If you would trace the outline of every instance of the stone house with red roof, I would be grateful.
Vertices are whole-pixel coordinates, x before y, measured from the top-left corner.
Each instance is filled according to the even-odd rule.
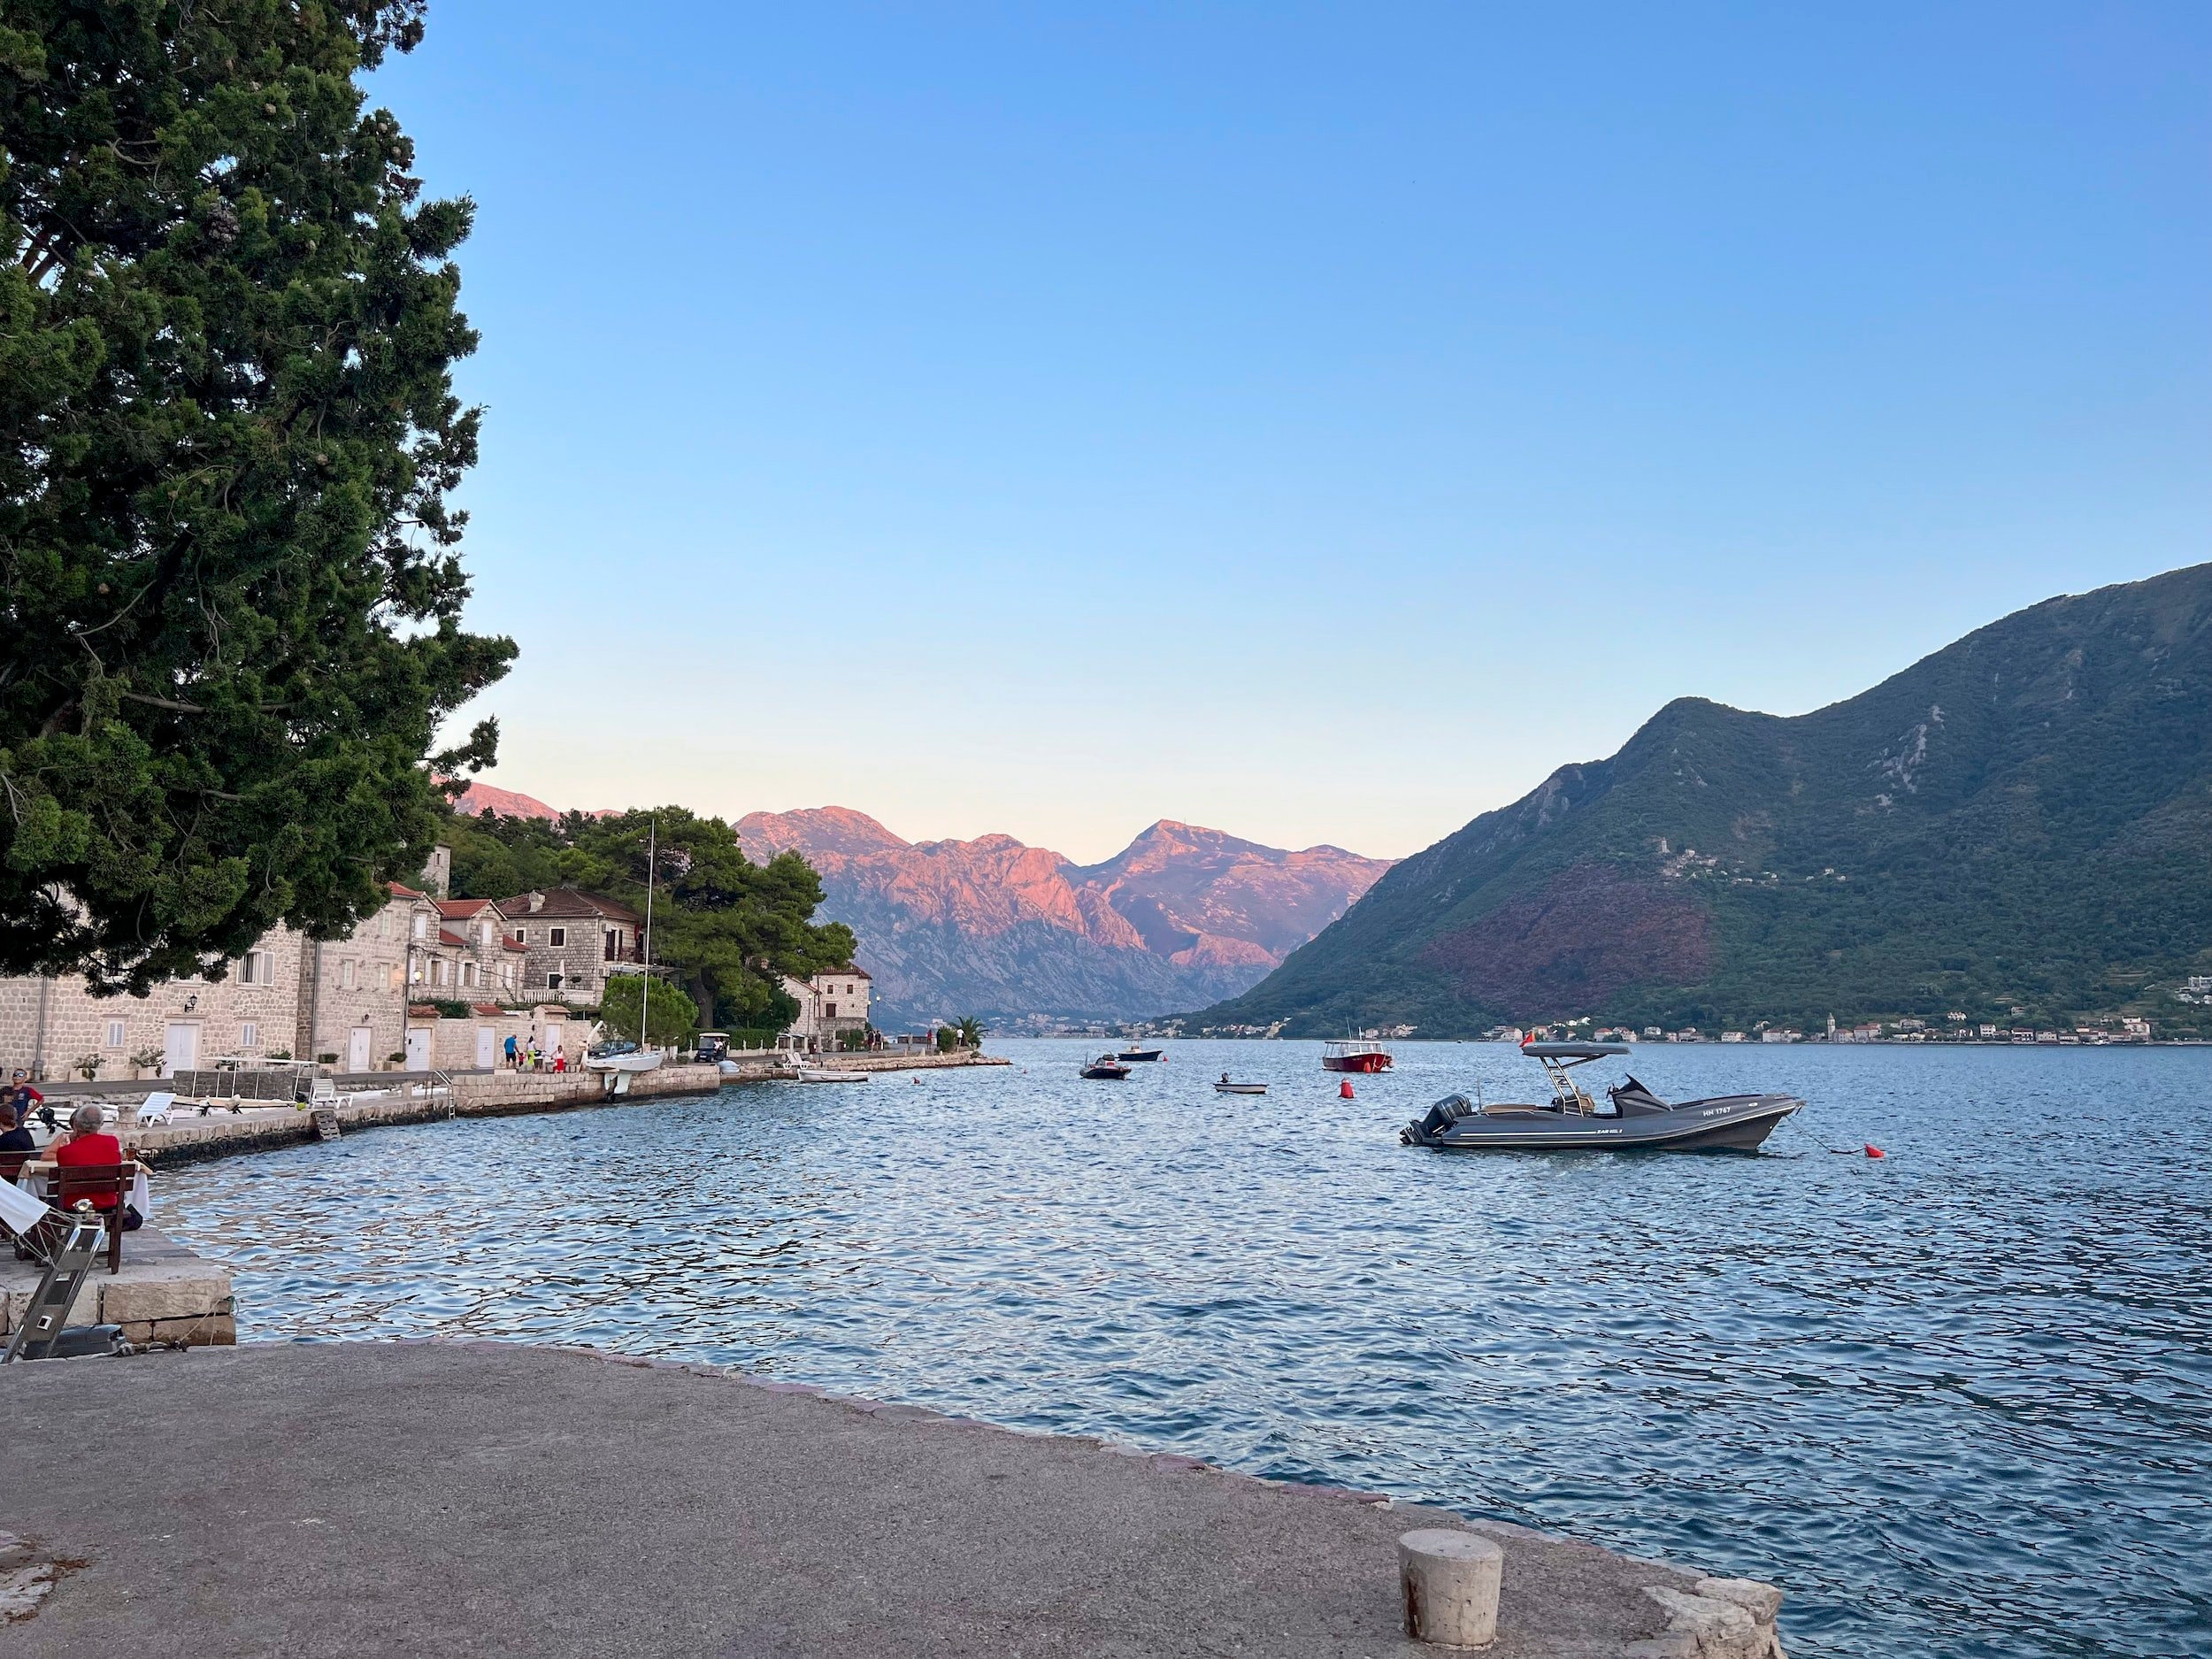
[[[620,902],[569,887],[530,891],[497,902],[497,907],[522,948],[521,995],[595,1008],[602,1000],[609,974],[642,963],[643,917]]]

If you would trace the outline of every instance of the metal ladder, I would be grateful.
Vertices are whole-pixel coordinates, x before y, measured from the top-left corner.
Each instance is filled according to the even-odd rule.
[[[88,1208],[62,1218],[67,1225],[60,1243],[52,1252],[0,1363],[47,1357],[62,1333],[66,1318],[104,1246],[104,1220]]]

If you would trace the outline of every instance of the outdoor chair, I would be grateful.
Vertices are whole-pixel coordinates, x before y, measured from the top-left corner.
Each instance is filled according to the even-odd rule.
[[[90,1200],[104,1217],[108,1233],[108,1264],[111,1274],[119,1273],[126,1206],[130,1199],[136,1172],[133,1164],[61,1166],[48,1171],[45,1201],[50,1209],[65,1214],[80,1200]],[[103,1209],[100,1201],[111,1198],[112,1205]]]

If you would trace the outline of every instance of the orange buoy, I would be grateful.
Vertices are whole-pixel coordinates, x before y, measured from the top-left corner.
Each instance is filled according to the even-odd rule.
[[[1871,1159],[1881,1159],[1886,1158],[1886,1154],[1881,1148],[1869,1142],[1864,1148],[1865,1155]]]
[[[1340,1087],[1340,1097],[1348,1100],[1355,1098],[1355,1093],[1353,1085],[1348,1079],[1341,1082]]]

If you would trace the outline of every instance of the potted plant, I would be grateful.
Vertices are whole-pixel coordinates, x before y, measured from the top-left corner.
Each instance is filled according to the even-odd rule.
[[[80,1056],[73,1064],[73,1069],[88,1082],[96,1079],[103,1058],[97,1052]]]
[[[128,1057],[134,1079],[141,1079],[150,1076],[158,1078],[163,1064],[164,1056],[161,1051],[150,1047],[133,1052]]]

